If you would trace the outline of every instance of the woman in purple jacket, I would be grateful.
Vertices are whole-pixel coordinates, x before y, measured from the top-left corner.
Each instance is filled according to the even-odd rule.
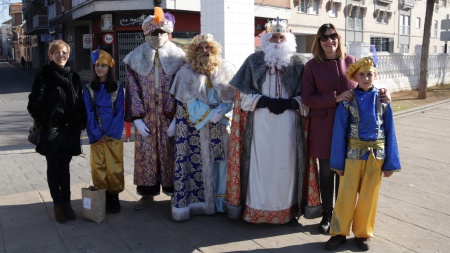
[[[337,194],[339,182],[339,177],[330,168],[330,161],[331,143],[335,113],[337,106],[340,102],[345,100],[350,101],[353,96],[352,90],[357,86],[356,82],[350,80],[346,75],[347,68],[357,60],[354,56],[343,54],[341,43],[341,37],[333,25],[328,23],[320,27],[315,37],[312,47],[313,58],[305,64],[304,72],[302,78],[302,93],[301,95],[303,103],[310,108],[310,156],[319,159],[319,179],[322,202],[323,214],[322,220],[319,228],[322,233],[328,233],[333,207],[333,202],[334,188]],[[381,100],[386,101],[391,99],[384,95]]]

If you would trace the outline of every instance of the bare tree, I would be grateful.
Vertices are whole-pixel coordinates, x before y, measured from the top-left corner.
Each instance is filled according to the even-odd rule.
[[[436,0],[427,0],[426,5],[426,12],[424,26],[424,31],[422,47],[421,53],[420,70],[419,82],[419,86],[418,99],[425,99],[427,95],[428,77],[428,60],[430,41],[433,12]]]

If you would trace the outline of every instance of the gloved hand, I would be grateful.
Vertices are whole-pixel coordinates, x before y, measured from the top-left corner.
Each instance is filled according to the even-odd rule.
[[[278,101],[282,106],[284,110],[294,110],[299,108],[299,105],[295,99],[291,98],[289,99],[278,99]]]
[[[278,115],[284,112],[286,109],[285,105],[284,105],[282,100],[278,99],[271,99],[273,98],[269,99],[269,100],[267,108],[268,108],[270,112],[275,114]]]
[[[266,108],[268,105],[268,103],[269,101],[271,99],[265,96],[261,96],[256,105],[256,108]]]
[[[142,120],[143,119],[136,119],[135,121],[134,119],[134,124],[138,132],[141,136],[146,137],[149,135],[149,129]]]
[[[169,137],[173,137],[175,135],[176,131],[176,120],[174,117],[168,129],[168,135]]]
[[[303,104],[301,98],[299,97],[296,98],[298,99],[293,98],[287,99],[279,99],[283,102],[281,103],[287,108],[285,109],[299,110],[300,115],[307,117],[309,113],[309,108]],[[298,101],[299,99],[300,103]]]
[[[218,123],[223,117],[223,116],[224,115],[220,114],[221,108],[216,110],[215,111],[211,118],[210,117],[210,122],[214,123]]]

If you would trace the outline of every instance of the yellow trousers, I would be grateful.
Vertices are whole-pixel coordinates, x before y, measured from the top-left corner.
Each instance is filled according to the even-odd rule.
[[[124,174],[123,151],[123,141],[112,139],[107,142],[98,142],[90,145],[90,160],[92,177],[93,183],[97,188],[104,189],[113,194],[118,194],[124,190]]]
[[[357,238],[372,238],[377,209],[378,197],[382,174],[381,170],[384,160],[376,159],[371,155],[368,160],[362,160],[346,159],[344,176],[340,177],[340,183],[337,200],[333,212],[330,228],[330,233],[332,236],[339,235],[349,236],[350,225],[354,234]]]

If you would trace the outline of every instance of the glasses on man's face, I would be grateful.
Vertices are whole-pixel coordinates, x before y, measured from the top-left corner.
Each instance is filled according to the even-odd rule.
[[[338,34],[337,33],[333,33],[333,34],[326,35],[322,35],[320,36],[320,40],[321,42],[325,42],[328,41],[329,38],[334,41],[335,40],[338,38]]]
[[[158,29],[154,30],[151,34],[151,36],[160,36],[164,34],[165,32],[166,34],[166,32],[160,29]]]
[[[67,57],[68,56],[68,52],[64,51],[55,51],[54,54],[56,56],[62,56]]]

